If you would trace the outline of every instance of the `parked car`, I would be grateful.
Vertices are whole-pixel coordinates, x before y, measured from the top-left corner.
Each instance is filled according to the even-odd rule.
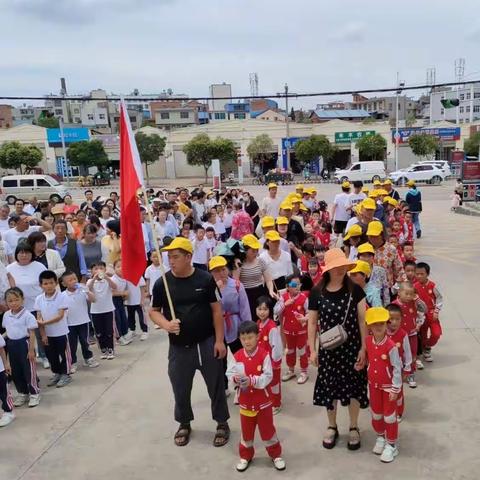
[[[416,182],[425,182],[439,185],[444,180],[447,175],[440,169],[434,165],[426,164],[418,164],[416,165],[412,165],[407,168],[392,172],[389,176],[397,185],[405,185],[409,180],[413,180]]]
[[[52,200],[57,203],[62,202],[65,196],[69,193],[64,186],[55,179],[49,175],[29,174],[31,175],[10,175],[2,177],[0,181],[0,198],[12,206],[17,199],[27,199],[28,197],[35,196],[40,200]]]
[[[348,169],[336,169],[334,174],[336,181],[342,182],[347,180],[352,181],[372,182],[386,177],[385,166],[383,161],[363,161],[354,163]]]
[[[417,162],[413,165],[433,165],[437,167],[444,172],[447,177],[452,175],[451,169],[448,161],[442,160],[431,160],[427,161],[423,161]]]

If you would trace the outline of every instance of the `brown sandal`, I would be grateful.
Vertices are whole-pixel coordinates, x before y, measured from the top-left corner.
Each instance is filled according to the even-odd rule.
[[[183,425],[181,424],[178,429],[174,436],[174,441],[176,446],[183,447],[181,446],[186,446],[189,442],[191,431],[191,427],[188,423]]]
[[[216,432],[214,437],[213,444],[216,447],[221,447],[227,444],[229,440],[230,436],[230,429],[228,423],[224,423],[220,424],[220,422],[217,426]]]
[[[347,444],[347,448],[352,451],[357,450],[359,449],[361,445],[360,436],[360,432],[358,428],[359,427],[351,427],[349,430],[349,440]]]
[[[324,448],[329,449],[333,449],[336,445],[339,435],[338,429],[337,427],[329,426],[325,435],[323,439],[323,443],[322,444]],[[329,433],[330,430],[334,432],[334,434],[333,435]]]

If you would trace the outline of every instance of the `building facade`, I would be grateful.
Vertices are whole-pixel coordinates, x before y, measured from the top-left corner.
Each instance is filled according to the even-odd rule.
[[[431,116],[432,123],[443,121],[458,122],[459,124],[468,123],[472,123],[480,119],[480,83],[465,86],[455,89],[445,89],[442,91],[433,91],[430,95],[430,103],[432,104],[425,108],[425,115]],[[441,101],[447,99],[459,99],[459,106],[452,108],[444,108]]]
[[[6,128],[4,129],[10,128],[14,126],[13,115],[13,109],[12,105],[0,104],[0,128]]]

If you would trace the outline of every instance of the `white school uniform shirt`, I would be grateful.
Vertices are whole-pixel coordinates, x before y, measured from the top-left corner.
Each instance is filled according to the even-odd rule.
[[[113,302],[112,290],[110,286],[105,279],[101,280],[95,280],[91,279],[87,282],[87,286],[90,286],[90,282],[92,282],[93,286],[91,290],[93,291],[95,297],[95,301],[91,305],[90,311],[92,314],[114,312],[115,308]]]
[[[4,338],[0,334],[0,348],[4,348],[6,345]],[[2,358],[0,356],[0,372],[3,372],[5,370]]]
[[[35,311],[34,305],[37,297],[42,294],[42,290],[39,284],[39,277],[40,273],[46,270],[45,266],[39,262],[33,260],[30,264],[23,266],[20,265],[16,262],[11,264],[6,267],[7,272],[11,274],[17,287],[21,288],[24,294],[24,300],[25,298],[24,307],[29,311]]]
[[[41,227],[39,226],[31,226],[24,231],[20,232],[15,228],[12,228],[6,231],[2,234],[3,240],[8,243],[11,249],[15,250],[17,246],[20,239],[26,238],[33,232],[39,231]]]
[[[10,310],[4,313],[2,324],[6,331],[8,338],[12,340],[17,340],[29,337],[29,331],[38,328],[37,320],[29,311],[24,308],[21,311],[15,314]]]
[[[117,291],[119,292],[123,292],[127,290],[127,280],[118,276],[117,274],[114,274],[111,278],[113,282],[117,285]]]
[[[138,284],[136,285],[129,281],[127,281],[127,286],[128,296],[125,301],[126,305],[134,306],[141,305],[141,287],[144,287],[146,285],[145,281],[143,277],[141,277]]]
[[[161,278],[162,270],[161,271],[161,266],[156,266],[152,264],[148,266],[146,270],[144,275],[146,280],[148,279],[149,281],[149,294],[152,295],[153,293],[153,289],[154,285],[159,278]]]
[[[9,219],[7,218],[8,219],[2,220],[0,218],[0,232],[3,236],[3,233],[10,229],[9,223]]]
[[[48,337],[60,337],[69,333],[67,318],[68,302],[64,292],[55,291],[57,292],[51,297],[46,297],[45,293],[43,293],[36,298],[34,309],[41,313],[43,320],[47,321],[58,315],[59,310],[65,310],[64,315],[61,320],[53,324],[45,325],[45,332]]]
[[[67,290],[63,292],[66,298],[68,306],[68,313],[67,322],[69,326],[82,325],[89,322],[90,320],[88,312],[88,301],[87,294],[84,286],[78,286],[74,292]]]
[[[208,255],[210,247],[209,241],[205,238],[201,241],[195,239],[193,243],[193,249],[192,262],[194,263],[207,265],[208,261]]]

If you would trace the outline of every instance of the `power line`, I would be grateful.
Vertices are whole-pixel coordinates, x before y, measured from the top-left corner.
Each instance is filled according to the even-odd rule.
[[[226,97],[182,97],[181,99],[171,98],[166,98],[163,96],[153,96],[149,97],[139,96],[129,96],[111,95],[104,98],[92,98],[88,96],[49,95],[39,96],[14,96],[0,95],[0,100],[36,100],[93,101],[109,101],[116,102],[122,99],[127,102],[132,101],[180,101],[184,102],[191,101],[230,100],[258,99],[273,98],[299,98],[325,96],[332,96],[389,92],[418,90],[425,89],[437,89],[437,88],[480,83],[480,80],[472,80],[468,81],[461,81],[432,84],[426,84],[410,86],[383,88],[356,90],[333,91],[310,93],[278,93],[267,95],[250,95]]]

